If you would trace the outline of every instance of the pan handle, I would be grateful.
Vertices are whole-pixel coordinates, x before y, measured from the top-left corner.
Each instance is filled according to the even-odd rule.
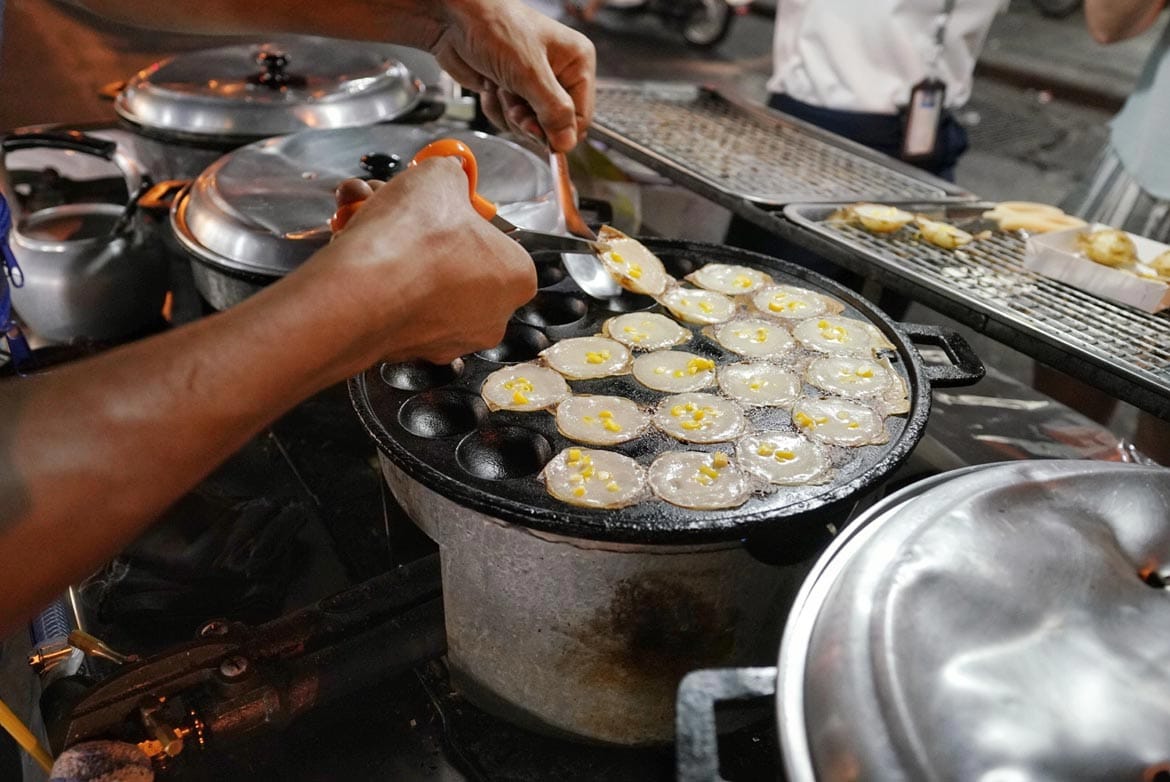
[[[985,367],[968,342],[956,331],[933,325],[900,323],[899,327],[909,338],[911,342],[930,345],[941,348],[952,362],[951,366],[931,365],[925,366],[925,377],[932,387],[936,388],[966,386],[974,384],[985,376]]]
[[[693,671],[685,676],[679,686],[676,705],[676,757],[678,782],[727,782],[720,774],[716,720],[716,703],[774,697],[776,693],[777,667],[758,667],[754,668],[711,669]]]

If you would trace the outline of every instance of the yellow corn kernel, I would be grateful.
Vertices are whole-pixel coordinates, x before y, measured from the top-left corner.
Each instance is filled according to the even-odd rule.
[[[713,305],[706,301],[700,301],[698,306],[701,311],[710,314],[713,310]]]
[[[712,479],[706,476],[707,475],[697,474],[695,479],[699,484],[704,486],[708,486],[712,483]]]
[[[702,428],[702,423],[695,421],[683,421],[681,424],[682,428],[689,431],[693,431]]]
[[[698,410],[693,413],[692,419],[696,421],[700,421],[704,419],[705,415],[705,411],[702,410]]]
[[[595,419],[591,416],[582,416],[582,421],[586,423],[593,423]]]
[[[721,452],[717,452],[713,457],[712,462],[713,466],[719,469],[726,467],[729,463],[729,459],[725,453]]]
[[[507,390],[513,390],[527,392],[531,392],[534,390],[530,381],[523,377],[519,377],[506,381],[502,386]]]
[[[867,367],[863,368],[859,368],[855,374],[860,377],[865,378],[872,378],[874,373],[872,369]]]
[[[750,390],[758,392],[766,385],[767,385],[768,381],[762,380],[757,379],[750,382],[748,386]]]
[[[755,339],[756,343],[763,343],[767,341],[768,337],[768,330],[761,327],[756,330]]]
[[[627,334],[633,334],[638,330],[633,326],[623,326],[623,332]]]
[[[514,404],[521,405],[528,404],[530,400],[524,394],[519,391],[514,391],[512,395],[512,401]]]
[[[773,455],[776,460],[781,461],[790,461],[796,458],[795,452],[776,450]]]
[[[585,496],[586,490],[583,486],[579,486],[572,489],[572,495],[576,497],[580,497]]]
[[[768,305],[768,310],[775,312],[783,312],[786,308],[785,304],[781,302],[774,298]]]
[[[611,419],[605,419],[602,424],[604,429],[613,433],[617,433],[622,431],[621,425]]]
[[[584,467],[581,471],[582,476],[587,479],[593,476],[595,471],[594,467],[591,465]]]
[[[751,287],[753,283],[752,279],[744,275],[739,275],[734,278],[733,282],[733,286],[745,289]]]
[[[613,418],[613,413],[607,410],[603,410],[598,413],[600,419],[606,419]]]
[[[662,375],[660,374],[665,374],[668,370],[664,367],[656,367],[654,371],[656,375],[657,374]]]
[[[605,488],[609,492],[614,493],[620,491],[621,487],[616,481],[611,480],[607,483]]]
[[[681,300],[680,298],[680,305],[684,307],[686,307],[690,305],[690,300],[686,298],[682,298]]]
[[[698,358],[694,358],[688,361],[687,368],[687,372],[692,375],[696,374],[702,371],[707,371],[715,368],[715,361],[710,359]]]
[[[568,452],[567,457],[567,463],[574,463],[580,460],[582,455],[580,450],[575,448],[571,448]]]
[[[683,415],[685,411],[684,405],[676,405],[671,408],[671,415],[675,417],[679,417]]]
[[[773,448],[766,444],[761,444],[757,450],[757,455],[764,457],[772,456],[776,452]]]
[[[638,265],[634,264],[629,267],[628,276],[633,279],[640,279],[643,274],[643,269]]]
[[[795,412],[792,419],[800,426],[806,428],[813,428],[815,424],[814,420],[806,414],[802,412]]]
[[[684,377],[684,371],[682,370],[675,370],[673,374],[674,377],[680,378]]]
[[[625,264],[625,259],[618,252],[614,251],[610,253],[610,257],[614,263],[619,264]]]
[[[571,473],[568,480],[572,483],[579,484],[584,482],[584,477],[578,473]]]
[[[692,412],[699,408],[692,402],[685,403],[685,408],[688,412]]]
[[[586,353],[586,361],[591,364],[600,364],[609,359],[611,353],[607,350],[603,350],[601,351],[590,351]]]
[[[820,319],[817,324],[818,329],[825,329],[830,327],[828,320]]]
[[[706,465],[702,465],[699,469],[699,472],[708,477],[712,479],[717,479],[719,475],[718,471],[711,467]]]
[[[822,425],[828,422],[828,416],[814,416],[814,422],[818,425]],[[844,414],[837,416],[843,420],[847,420],[843,416]]]
[[[860,426],[858,422],[851,422],[848,424],[848,428],[852,430],[858,429]]]

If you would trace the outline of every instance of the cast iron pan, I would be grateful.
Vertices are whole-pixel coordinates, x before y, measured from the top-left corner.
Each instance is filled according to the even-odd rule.
[[[879,446],[829,449],[837,469],[831,484],[781,488],[750,499],[737,509],[690,511],[653,498],[617,511],[573,507],[549,496],[537,473],[562,448],[581,445],[559,435],[552,413],[489,412],[478,393],[486,375],[507,364],[529,361],[548,345],[565,338],[598,334],[603,320],[623,312],[644,310],[668,313],[649,298],[628,294],[611,303],[586,298],[557,264],[539,264],[542,286],[535,299],[515,314],[502,344],[443,367],[419,363],[377,365],[349,381],[350,394],[358,416],[383,453],[414,480],[462,505],[511,523],[572,537],[644,544],[677,544],[787,535],[820,524],[898,467],[921,438],[929,412],[931,387],[969,385],[982,377],[984,367],[961,336],[930,326],[897,324],[852,291],[803,267],[740,249],[685,241],[646,239],[642,241],[663,260],[669,272],[679,279],[708,261],[746,265],[767,271],[779,283],[790,283],[826,293],[846,305],[843,315],[875,324],[896,348],[888,357],[910,389],[911,412],[886,419],[889,442]],[[731,443],[707,445],[683,444],[654,429],[640,438],[611,448],[648,466],[658,454],[670,450],[731,451]],[[621,395],[650,408],[667,394],[644,388],[629,375],[569,383],[575,393]],[[777,408],[747,409],[746,414],[755,429],[793,429],[789,410]],[[740,360],[692,327],[693,341],[677,348],[714,359],[718,365]],[[955,365],[925,367],[912,341],[942,346]]]

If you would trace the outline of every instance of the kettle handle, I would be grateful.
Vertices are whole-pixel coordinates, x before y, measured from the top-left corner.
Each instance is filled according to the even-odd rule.
[[[0,149],[5,154],[18,150],[36,148],[50,148],[68,150],[95,156],[112,161],[117,150],[117,142],[86,135],[79,131],[38,131],[9,134],[0,142]]]

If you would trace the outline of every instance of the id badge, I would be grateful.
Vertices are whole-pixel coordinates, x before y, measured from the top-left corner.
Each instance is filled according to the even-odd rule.
[[[945,97],[946,87],[944,83],[936,79],[926,79],[915,85],[912,89],[909,103],[901,157],[905,160],[911,161],[929,159],[935,156]]]

